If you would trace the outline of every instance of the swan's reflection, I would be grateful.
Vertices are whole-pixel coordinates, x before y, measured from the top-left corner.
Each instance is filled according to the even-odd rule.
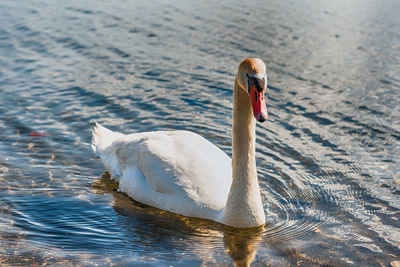
[[[201,219],[189,218],[177,215],[135,202],[131,199],[123,194],[117,192],[118,184],[111,179],[106,172],[101,179],[95,182],[92,186],[96,193],[111,193],[113,196],[113,208],[122,216],[118,217],[117,223],[126,231],[126,241],[132,245],[132,250],[141,257],[151,257],[157,254],[157,258],[163,260],[177,260],[177,258],[182,258],[187,259],[195,264],[208,265],[216,264],[220,260],[226,259],[226,253],[231,257],[236,266],[249,266],[254,259],[264,231],[264,227],[249,229],[237,229],[224,226],[215,222]],[[198,258],[198,260],[191,260],[194,258]]]
[[[234,262],[236,266],[250,266],[250,263],[253,261],[260,243],[262,235],[264,231],[264,226],[256,228],[248,229],[235,229],[233,228],[229,229],[225,228],[224,235],[224,245],[225,249]]]

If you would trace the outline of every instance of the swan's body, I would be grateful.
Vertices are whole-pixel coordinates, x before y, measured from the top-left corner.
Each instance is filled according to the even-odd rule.
[[[159,131],[133,134],[116,137],[112,145],[103,150],[99,148],[98,153],[109,170],[113,178],[119,180],[121,190],[140,202],[186,216],[218,219],[225,205],[232,179],[231,160],[223,151],[199,135],[188,131]],[[113,136],[113,132],[97,124],[93,136]]]
[[[264,95],[266,83],[265,65],[260,59],[247,59],[240,64],[238,74],[235,80],[233,126],[233,160],[217,147],[199,135],[188,131],[166,131],[138,133],[127,135],[109,130],[96,123],[92,138],[92,148],[101,158],[113,179],[119,180],[119,189],[138,201],[155,207],[189,217],[205,218],[235,227],[255,227],[265,224],[265,217],[262,205],[256,172],[255,159],[255,120],[253,115],[263,122],[266,118]],[[254,84],[254,80],[263,78],[265,82],[258,81],[258,88]],[[255,95],[255,100],[248,100]]]

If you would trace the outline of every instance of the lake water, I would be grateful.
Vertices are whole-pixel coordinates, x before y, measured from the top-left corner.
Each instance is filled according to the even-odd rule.
[[[51,264],[177,266],[230,266],[234,263],[255,266],[389,266],[400,259],[400,4],[397,0],[305,1],[126,1],[22,1],[2,0],[0,7],[0,264],[11,265]],[[95,119],[110,128],[124,133],[159,130],[186,129],[201,134],[231,156],[232,90],[238,63],[248,56],[261,57],[267,64],[269,80],[267,105],[270,115],[268,121],[257,125],[257,166],[267,223],[263,230],[240,231],[202,220],[185,218],[136,203],[117,191],[117,184],[111,182],[100,161],[90,148],[91,128]]]

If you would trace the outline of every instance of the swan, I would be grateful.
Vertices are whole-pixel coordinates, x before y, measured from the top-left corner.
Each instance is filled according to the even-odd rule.
[[[256,169],[255,154],[255,129],[256,121],[263,122],[267,119],[268,114],[265,102],[265,92],[267,84],[266,66],[262,60],[257,58],[248,58],[240,62],[234,84],[233,105],[232,159],[215,145],[198,134],[188,131],[160,131],[135,133],[127,135],[109,130],[96,122],[92,132],[91,148],[100,158],[114,180],[119,181],[119,190],[127,194],[136,201],[164,210],[188,217],[195,217],[211,220],[229,226],[237,228],[251,228],[265,225],[265,216],[260,193]]]

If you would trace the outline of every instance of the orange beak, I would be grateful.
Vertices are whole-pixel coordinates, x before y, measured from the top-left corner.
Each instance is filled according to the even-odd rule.
[[[262,90],[259,92],[254,84],[253,84],[250,89],[250,96],[253,113],[254,116],[257,121],[262,122],[263,122],[268,118],[268,114],[266,105],[265,100],[265,90]]]

